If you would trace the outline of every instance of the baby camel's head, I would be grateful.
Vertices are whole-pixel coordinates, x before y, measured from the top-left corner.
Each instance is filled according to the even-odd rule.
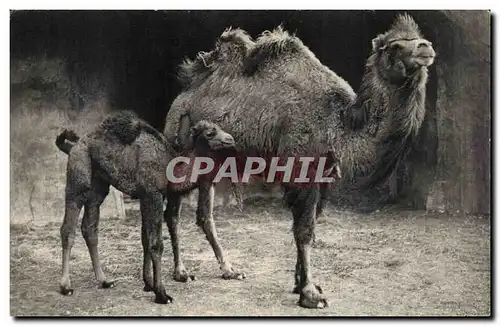
[[[216,124],[205,120],[201,120],[194,125],[191,129],[191,136],[193,147],[200,150],[212,150],[231,149],[235,147],[235,142],[232,136],[228,133],[223,130]]]
[[[231,150],[235,150],[235,142],[233,136],[223,130],[215,123],[204,120],[199,121],[193,125],[190,114],[186,113],[180,117],[178,129],[173,143],[175,148],[180,152],[188,151],[195,149],[200,154],[201,152],[222,151],[227,149]]]

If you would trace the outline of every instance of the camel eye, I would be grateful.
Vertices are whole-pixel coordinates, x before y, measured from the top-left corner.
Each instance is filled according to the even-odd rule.
[[[214,137],[216,133],[215,130],[212,129],[212,130],[207,131],[206,133],[206,137],[210,138]]]
[[[397,51],[402,49],[404,47],[401,44],[397,43],[393,43],[392,45],[391,43],[390,49],[393,51]]]

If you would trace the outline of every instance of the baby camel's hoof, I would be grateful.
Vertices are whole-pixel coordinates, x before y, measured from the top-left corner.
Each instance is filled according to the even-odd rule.
[[[320,287],[315,285],[310,284],[305,286],[302,290],[300,294],[299,304],[301,307],[315,309],[320,309],[325,308],[329,306],[327,299],[322,295],[322,291]]]
[[[246,274],[242,272],[228,271],[227,271],[223,273],[222,278],[226,280],[234,279],[238,280],[242,280],[246,278]]]
[[[152,286],[148,284],[145,284],[143,288],[143,291],[146,292],[150,292],[154,290]]]
[[[101,284],[101,288],[105,289],[114,288],[116,284],[115,285],[115,281],[103,281]]]
[[[64,287],[60,287],[60,293],[66,296],[70,296],[74,294],[74,289]]]
[[[173,302],[173,298],[168,295],[163,291],[164,292],[158,293],[156,294],[154,302],[158,304],[168,304]]]

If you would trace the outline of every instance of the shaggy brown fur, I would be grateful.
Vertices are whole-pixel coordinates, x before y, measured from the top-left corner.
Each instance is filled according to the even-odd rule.
[[[81,229],[90,254],[95,275],[103,288],[114,287],[114,282],[108,281],[102,269],[97,249],[98,239],[98,227],[100,206],[109,192],[110,184],[127,195],[139,197],[142,217],[142,242],[144,253],[143,269],[144,291],[155,291],[155,302],[165,304],[173,301],[166,293],[161,276],[161,258],[163,250],[163,244],[161,232],[162,222],[163,201],[167,191],[176,194],[188,192],[197,186],[189,181],[192,165],[180,164],[175,167],[188,175],[187,182],[174,184],[167,181],[165,171],[170,160],[178,155],[163,135],[148,124],[127,112],[118,112],[110,115],[92,132],[80,138],[73,132],[67,130],[57,137],[56,144],[61,151],[69,154],[67,169],[66,204],[64,220],[61,230],[63,254],[60,288],[63,295],[73,294],[69,273],[70,252],[73,245],[80,209],[85,206]],[[218,157],[218,151],[234,147],[234,139],[215,124],[200,120],[191,130],[189,144],[184,144],[188,150],[187,155],[192,157],[199,156]],[[180,126],[191,125],[188,114],[181,117]],[[151,272],[151,262],[153,269],[153,276]]]
[[[371,173],[371,177],[365,186],[373,186],[388,177],[398,163],[405,157],[421,126],[425,115],[425,89],[428,77],[427,66],[433,63],[435,53],[430,42],[422,38],[418,27],[411,17],[406,14],[398,18],[391,29],[373,40],[373,53],[367,61],[365,74],[362,80],[361,87],[355,104],[348,109],[345,115],[345,123],[354,130],[358,130],[364,127],[369,135],[376,137],[379,142],[376,168]],[[354,166],[353,162],[349,162],[348,166]]]
[[[194,120],[209,119],[219,124],[236,138],[238,154],[244,156],[279,157],[302,156],[325,156],[330,153],[340,156],[342,173],[349,178],[358,173],[370,176],[367,186],[383,181],[404,157],[409,143],[420,128],[424,114],[425,84],[427,80],[427,66],[432,64],[435,54],[430,43],[423,38],[411,17],[404,15],[398,17],[391,29],[373,40],[373,53],[367,62],[365,74],[358,97],[346,82],[322,64],[299,39],[280,28],[270,32],[265,32],[254,42],[247,38],[234,42],[239,36],[247,33],[233,29],[234,37],[228,40],[219,39],[216,49],[203,55],[203,66],[200,57],[182,67],[187,87],[174,102],[168,114],[164,132],[167,136],[174,134],[179,116],[189,111]],[[306,307],[323,307],[328,303],[319,288],[313,285],[310,267],[310,252],[320,187],[316,185],[308,188],[288,188],[286,196],[294,217],[293,229],[297,248],[296,281],[295,292],[300,293],[299,305]],[[241,42],[248,46],[240,47]]]

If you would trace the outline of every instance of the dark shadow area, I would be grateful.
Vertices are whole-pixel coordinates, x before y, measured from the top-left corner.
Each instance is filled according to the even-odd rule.
[[[255,38],[263,31],[272,29],[281,24],[288,30],[296,33],[322,62],[348,81],[354,89],[358,88],[364,68],[364,63],[370,52],[372,38],[387,29],[398,12],[391,11],[172,11],[19,11],[11,13],[11,57],[16,58],[45,54],[49,57],[65,58],[70,72],[77,80],[108,71],[113,85],[110,95],[113,103],[117,108],[135,110],[156,127],[162,129],[169,105],[181,90],[177,78],[177,67],[185,57],[194,57],[199,51],[212,49],[215,39],[229,26],[244,28]],[[427,16],[417,12],[416,18],[426,36],[433,42],[435,33],[429,22],[438,12],[430,12]]]

